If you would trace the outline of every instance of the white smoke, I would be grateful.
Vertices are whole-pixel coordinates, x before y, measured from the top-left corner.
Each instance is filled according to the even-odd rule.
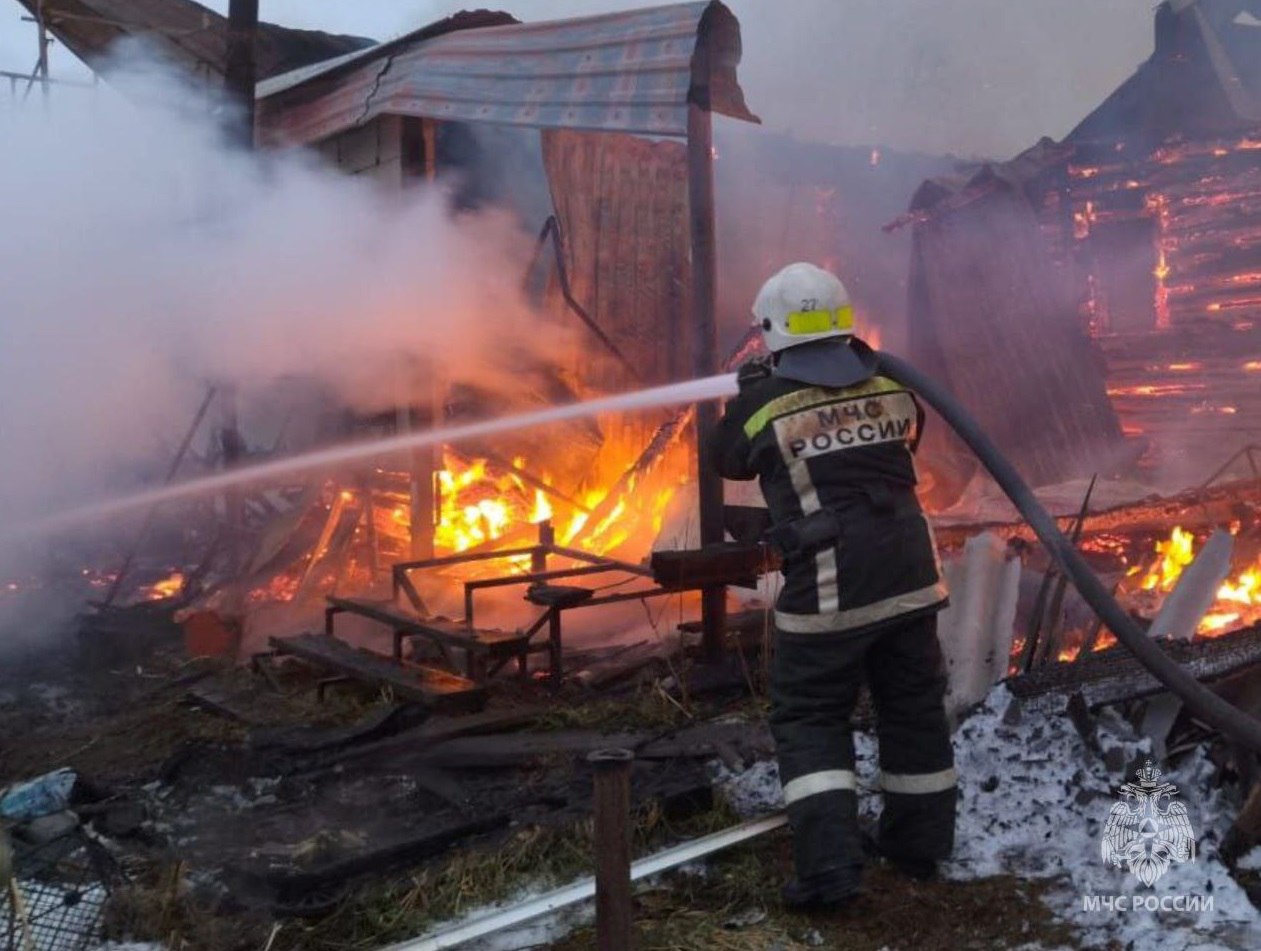
[[[315,375],[357,408],[386,408],[397,395],[399,359],[408,355],[437,361],[447,379],[483,377],[528,336],[541,348],[553,342],[533,323],[519,289],[531,242],[505,214],[481,213],[453,220],[440,185],[395,194],[321,166],[310,154],[251,155],[227,149],[214,103],[130,50],[126,75],[113,81],[126,95],[61,92],[46,110],[36,98],[0,110],[0,386],[0,520],[41,512],[79,495],[97,496],[151,465],[156,447],[173,445],[210,383],[233,382],[248,391],[289,375]]]

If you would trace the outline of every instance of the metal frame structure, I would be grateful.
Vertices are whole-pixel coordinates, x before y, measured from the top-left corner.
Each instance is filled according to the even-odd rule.
[[[516,586],[543,586],[544,590],[526,594],[525,600],[544,608],[543,614],[520,632],[527,644],[526,653],[546,649],[549,655],[549,675],[553,688],[559,688],[563,675],[562,653],[563,632],[562,615],[567,611],[659,597],[693,589],[682,587],[668,587],[653,583],[652,587],[600,596],[587,589],[547,589],[552,581],[610,573],[622,573],[652,580],[653,572],[647,567],[604,557],[556,543],[554,529],[550,522],[539,523],[539,542],[532,546],[486,552],[479,552],[399,563],[392,567],[392,594],[395,601],[401,593],[421,616],[429,613],[423,598],[409,576],[410,572],[502,559],[531,557],[529,572],[463,581],[465,614],[464,623],[472,630],[475,619],[475,596],[477,591],[493,588]],[[581,563],[576,567],[548,568],[548,557],[560,557]],[[527,646],[545,626],[549,632],[546,648]],[[400,655],[402,638],[427,635],[423,631],[396,633],[395,652]]]

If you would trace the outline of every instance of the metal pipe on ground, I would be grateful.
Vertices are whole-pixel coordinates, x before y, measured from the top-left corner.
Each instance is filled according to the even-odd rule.
[[[587,756],[594,769],[594,827],[597,948],[601,951],[630,951],[633,941],[633,913],[631,888],[630,775],[634,754],[629,749],[598,749]]]
[[[530,898],[511,906],[478,916],[421,937],[388,946],[380,951],[437,951],[457,947],[470,941],[514,927],[591,899],[596,893],[596,879],[588,877],[556,890]],[[632,882],[647,878],[700,859],[783,827],[787,824],[787,814],[779,813],[771,816],[748,821],[725,830],[666,849],[632,864],[630,877]]]

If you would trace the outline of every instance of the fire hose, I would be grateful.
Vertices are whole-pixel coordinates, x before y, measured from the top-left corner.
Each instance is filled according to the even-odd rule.
[[[1229,703],[1194,678],[1143,631],[1106,588],[1009,461],[999,451],[968,411],[938,384],[900,358],[882,352],[878,354],[880,371],[911,389],[939,413],[978,458],[1037,535],[1042,544],[1096,614],[1140,663],[1194,714],[1232,740],[1261,755],[1261,721]]]

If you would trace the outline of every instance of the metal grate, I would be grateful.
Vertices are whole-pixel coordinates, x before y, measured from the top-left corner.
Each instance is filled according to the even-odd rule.
[[[0,897],[0,951],[87,951],[95,945],[99,936],[103,909],[118,875],[117,867],[105,849],[80,830],[75,831],[39,846],[25,846],[19,841],[14,841],[15,857],[14,878]]]

